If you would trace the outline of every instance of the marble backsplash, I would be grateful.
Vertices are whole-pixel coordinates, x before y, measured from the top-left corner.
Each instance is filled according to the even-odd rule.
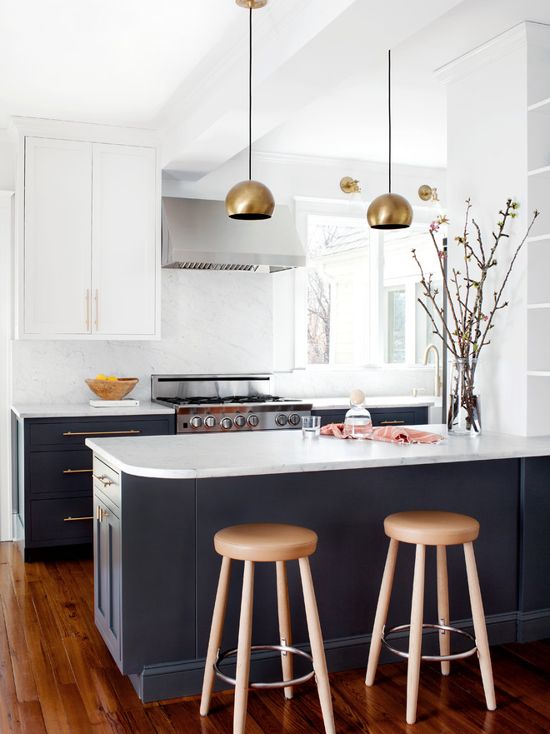
[[[162,270],[162,340],[153,341],[14,341],[12,345],[13,403],[77,403],[86,401],[93,396],[83,381],[100,373],[141,378],[131,396],[143,400],[150,399],[150,375],[154,373],[207,373],[270,372],[273,364],[272,283],[269,274],[229,272]]]
[[[139,377],[140,382],[131,395],[142,400],[150,399],[150,375],[156,373],[216,373],[271,372],[273,364],[273,318],[272,281],[270,275],[254,273],[162,270],[162,340],[155,341],[13,341],[12,348],[13,401],[18,404],[49,403],[85,403],[92,395],[83,380],[100,373]],[[315,368],[275,374],[273,384],[274,393],[294,397],[320,397],[343,396],[358,387],[370,396],[411,395],[413,388],[423,388],[426,395],[433,394],[433,369],[422,367],[404,368],[393,367],[346,370]]]
[[[350,370],[326,369],[319,367],[287,373],[277,373],[274,378],[274,386],[276,394],[292,397],[314,398],[319,397],[340,397],[349,395],[352,390],[359,388],[369,397],[404,395],[412,396],[414,388],[421,390],[418,396],[434,394],[434,374],[433,367],[392,367],[367,367],[363,369]]]

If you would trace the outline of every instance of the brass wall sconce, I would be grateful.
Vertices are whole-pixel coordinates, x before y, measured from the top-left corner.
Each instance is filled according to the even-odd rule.
[[[436,187],[432,187],[428,185],[421,185],[418,190],[418,195],[421,200],[427,202],[427,201],[438,202],[439,200],[438,192]]]
[[[345,176],[340,181],[340,188],[344,193],[349,194],[356,193],[360,193],[361,191],[360,181],[349,176]]]

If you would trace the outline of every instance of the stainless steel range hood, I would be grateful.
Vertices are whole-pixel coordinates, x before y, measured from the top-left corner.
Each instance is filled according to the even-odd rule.
[[[289,208],[284,205],[277,205],[271,219],[260,221],[242,221],[230,219],[226,214],[224,202],[215,200],[189,199],[170,197],[164,197],[162,201],[162,267],[188,269],[241,270],[267,272],[305,266],[305,254]]]

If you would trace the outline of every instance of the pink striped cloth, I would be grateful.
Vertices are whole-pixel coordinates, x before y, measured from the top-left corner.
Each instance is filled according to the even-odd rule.
[[[426,431],[399,426],[383,426],[374,428],[371,434],[365,437],[370,440],[402,444],[437,444],[443,440],[443,436]],[[333,423],[325,425],[321,429],[321,435],[332,436],[339,438],[350,438],[344,434],[344,423]]]

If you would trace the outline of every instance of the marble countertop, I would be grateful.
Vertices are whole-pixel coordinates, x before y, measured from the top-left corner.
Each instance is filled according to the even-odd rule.
[[[369,468],[541,456],[550,456],[550,437],[530,438],[488,433],[481,436],[449,436],[439,445],[399,445],[369,441],[342,440],[326,436],[305,440],[300,430],[282,430],[224,434],[206,434],[121,438],[87,439],[85,444],[110,465],[128,474],[147,477],[191,479],[200,478],[306,472]],[[434,432],[443,434],[447,431],[443,425],[433,425],[428,428]]]
[[[148,401],[140,401],[140,405],[135,407],[114,408],[110,407],[92,408],[88,403],[70,404],[15,404],[11,406],[16,415],[20,418],[96,417],[107,416],[141,415],[169,414],[174,412],[173,408]],[[366,408],[426,407],[434,405],[436,399],[429,397],[395,396],[366,398]],[[347,410],[349,406],[349,396],[343,397],[315,398],[297,398],[305,403],[312,403],[314,409],[342,409]]]
[[[413,407],[429,407],[435,405],[436,401],[441,399],[428,396],[421,396],[417,397],[409,396],[389,396],[371,397],[367,396],[365,402],[366,408],[390,408]],[[349,396],[340,397],[308,398],[301,399],[313,404],[313,409],[343,409],[347,410],[350,406]]]
[[[15,404],[11,406],[15,414],[21,419],[32,418],[85,417],[126,416],[170,414],[174,414],[174,409],[169,407],[147,401],[140,401],[140,405],[136,407],[124,407],[120,408],[108,407],[95,408],[86,403],[76,404]]]

